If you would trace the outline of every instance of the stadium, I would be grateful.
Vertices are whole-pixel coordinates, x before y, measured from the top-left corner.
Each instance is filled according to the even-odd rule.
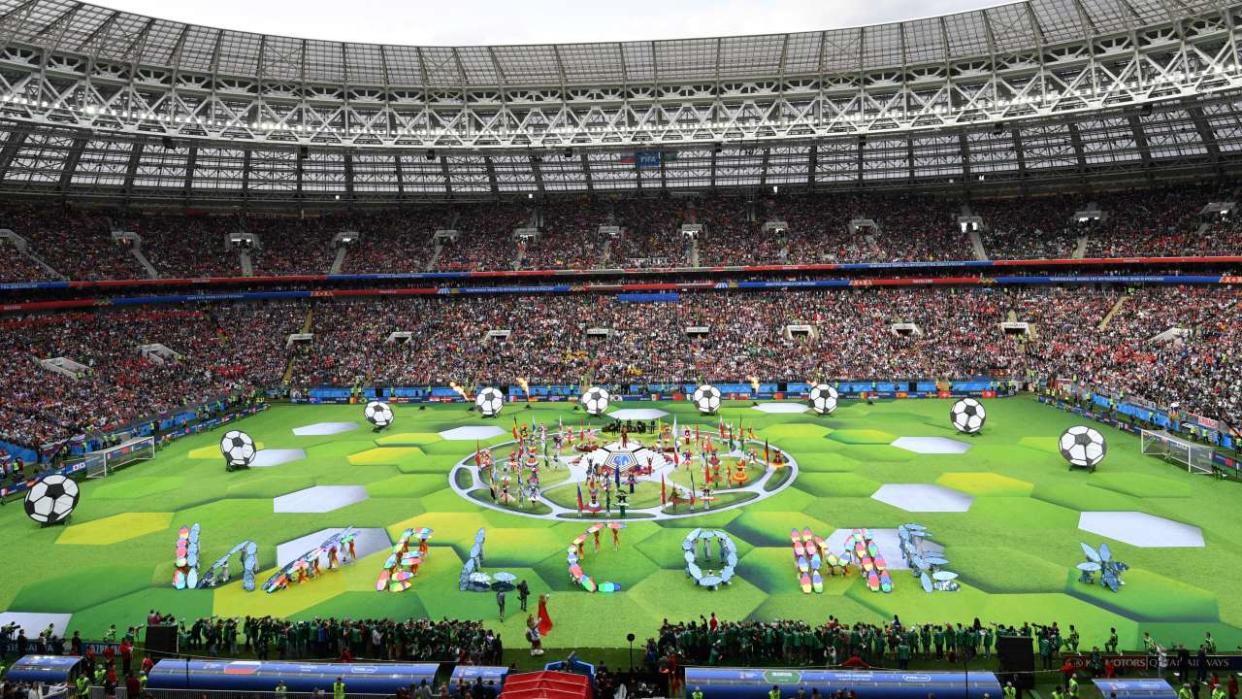
[[[795,33],[586,43],[444,46],[337,42],[213,28],[68,0],[0,0],[0,503],[6,553],[0,581],[0,662],[5,696],[281,697],[285,695],[494,697],[898,697],[1130,696],[1235,699],[1242,666],[1242,547],[1232,536],[1242,525],[1242,230],[1237,211],[1242,154],[1242,4],[1193,0],[1034,0],[906,21]]]

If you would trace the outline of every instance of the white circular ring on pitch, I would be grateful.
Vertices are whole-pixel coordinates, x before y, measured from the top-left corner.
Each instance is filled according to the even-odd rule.
[[[580,516],[576,509],[563,506],[549,500],[545,494],[548,490],[580,486],[585,481],[586,469],[569,463],[569,457],[560,458],[560,465],[571,469],[571,478],[539,491],[537,502],[549,509],[548,513],[534,513],[508,507],[471,496],[469,492],[487,488],[481,478],[472,453],[458,462],[449,472],[449,484],[460,497],[478,506],[518,516],[555,521],[599,521],[620,519],[615,509],[613,513]],[[798,476],[797,461],[787,452],[779,450],[785,461],[784,468],[791,469],[785,481],[770,491],[765,487],[776,472],[770,468],[759,478],[742,487],[717,489],[712,491],[715,495],[752,492],[755,497],[722,506],[683,512],[666,512],[659,506],[643,508],[627,508],[627,512],[634,521],[656,521],[689,518],[732,510],[772,497],[791,486]],[[656,468],[650,476],[639,477],[638,481],[659,482],[661,473],[667,473],[674,466],[670,463]],[[470,483],[465,488],[458,484],[458,471],[464,471]],[[689,490],[683,486],[666,481],[670,490]],[[746,443],[761,448],[764,442],[760,440],[746,440]],[[516,443],[512,440],[492,445],[493,449]],[[609,444],[597,451],[619,448],[620,444]],[[718,437],[708,436],[712,440],[721,441]],[[776,445],[768,445],[772,449],[777,449]],[[633,451],[644,448],[636,446]]]

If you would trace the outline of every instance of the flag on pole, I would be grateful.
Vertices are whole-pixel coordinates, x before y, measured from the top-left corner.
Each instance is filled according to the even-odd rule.
[[[693,507],[695,503],[695,492],[696,488],[692,471],[691,470],[690,477],[691,484],[690,489],[690,506]]]
[[[480,445],[479,440],[476,439],[476,448],[474,456],[474,460],[476,467],[480,467],[482,463],[481,456]]]
[[[662,507],[666,505],[666,487],[664,475],[665,474],[661,473],[661,505]]]
[[[764,450],[764,460],[765,464],[770,463],[769,449],[769,445],[768,440],[765,439]]]
[[[580,483],[577,487],[577,508],[579,513],[583,512],[584,506]]]
[[[678,429],[677,418],[675,414],[672,429],[673,444],[675,453],[679,440],[679,434]]]
[[[519,440],[519,432],[516,417],[513,418],[512,436],[515,441]]]

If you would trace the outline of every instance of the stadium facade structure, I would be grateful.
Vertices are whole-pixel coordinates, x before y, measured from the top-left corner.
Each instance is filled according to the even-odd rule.
[[[1242,4],[1209,0],[1032,0],[982,10],[882,25],[787,34],[655,41],[517,46],[421,47],[305,40],[188,25],[66,0],[0,0],[0,193],[207,202],[349,202],[537,196],[564,192],[623,193],[771,187],[1042,187],[1046,182],[1131,181],[1217,175],[1233,170],[1242,146],[1242,78],[1238,43]]]

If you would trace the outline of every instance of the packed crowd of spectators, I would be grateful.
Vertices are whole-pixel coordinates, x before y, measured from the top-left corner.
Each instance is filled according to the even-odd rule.
[[[740,380],[748,376],[797,381],[819,376],[860,378],[997,376],[1070,378],[1167,406],[1177,401],[1184,410],[1242,424],[1237,395],[1242,395],[1236,320],[1242,295],[1231,289],[1150,288],[1137,291],[1102,330],[1096,329],[1120,299],[1120,292],[1057,287],[1053,289],[876,289],[835,291],[702,293],[686,295],[674,303],[628,304],[597,295],[465,298],[355,299],[317,305],[315,312],[315,340],[293,356],[293,380],[295,386],[471,384],[522,377],[534,383],[576,382],[589,373],[601,382],[674,382],[699,378]],[[1152,337],[1174,326],[1191,331],[1177,342],[1155,346]],[[1006,336],[1000,324],[1009,320],[1031,323],[1031,334],[1018,338]],[[789,324],[809,324],[817,329],[817,337],[795,340],[784,332]],[[393,331],[412,332],[414,342],[386,342]],[[708,334],[691,338],[684,330],[690,326],[708,326]],[[894,322],[917,326],[907,334],[895,332]],[[607,328],[612,334],[587,336],[586,328]],[[490,330],[509,330],[508,338],[487,337]]]
[[[609,249],[609,266],[633,268],[672,267],[683,267],[689,264],[688,241],[680,232],[680,225],[686,221],[686,200],[654,198],[650,199],[627,199],[616,202],[614,208],[618,225],[622,227],[622,236],[611,241]]]
[[[498,270],[510,270],[514,268],[517,260],[518,247],[513,235],[515,228],[529,227],[531,210],[521,204],[491,203],[458,207],[452,227],[460,234],[455,242],[442,245],[435,269],[443,271]]]
[[[262,250],[251,253],[256,274],[322,274],[330,267],[334,254],[332,239],[337,232],[356,229],[364,236],[345,256],[343,272],[424,272],[435,253],[434,230],[454,229],[462,233],[456,243],[443,244],[435,263],[437,270],[590,269],[606,261],[613,267],[676,267],[689,265],[695,252],[700,265],[965,260],[977,256],[969,235],[958,226],[958,215],[980,216],[984,255],[993,259],[1067,258],[1080,252],[1088,256],[1123,257],[1146,255],[1232,255],[1242,250],[1242,228],[1234,211],[1223,219],[1200,214],[1206,203],[1235,200],[1233,193],[1203,186],[1146,190],[963,200],[922,194],[818,192],[764,196],[648,197],[419,205],[394,209],[326,214],[259,215],[149,212],[12,205],[0,208],[0,228],[10,228],[30,242],[30,249],[69,279],[140,278],[148,275],[124,246],[112,241],[111,230],[135,231],[142,239],[142,252],[162,277],[235,276],[242,272],[238,252],[223,243],[228,233],[251,232],[261,237]],[[5,281],[37,280],[53,276],[7,245],[3,257],[12,262],[0,274]],[[681,224],[702,223],[704,232],[693,244],[680,234]],[[522,243],[513,239],[515,228],[539,228],[539,240]],[[615,241],[600,238],[599,225],[618,225],[624,232]],[[785,231],[763,230],[766,221],[784,221]],[[1102,216],[1080,219],[1075,214],[1098,208]],[[850,226],[859,219],[875,225]]]
[[[306,311],[296,304],[223,304],[194,309],[143,309],[29,316],[0,320],[0,393],[5,399],[0,411],[0,439],[33,447],[120,427],[231,393],[246,392],[276,384],[286,367],[285,337],[299,329]],[[85,367],[75,378],[43,367],[37,360],[63,357]],[[160,344],[178,355],[157,359],[142,354],[140,345]]]
[[[286,346],[287,335],[302,330],[310,304],[301,302],[204,305],[200,308],[142,308],[13,317],[0,321],[0,434],[11,442],[36,445],[170,411],[221,394],[277,386],[288,366],[294,389],[326,385],[468,385],[525,378],[533,383],[574,383],[589,375],[604,383],[661,383],[702,379],[802,381],[814,378],[944,378],[978,376],[1069,379],[1115,394],[1242,424],[1241,292],[1229,287],[1147,287],[1132,291],[1110,317],[1124,293],[1077,288],[1007,288],[872,289],[692,293],[668,303],[636,304],[598,295],[521,296],[373,297],[314,302],[311,341]],[[43,368],[37,360],[64,357],[87,367],[77,379]],[[178,355],[161,363],[140,353],[140,344],[162,344]],[[1011,338],[1000,329],[1006,320],[1031,323],[1030,334]],[[816,334],[802,339],[785,332],[789,324],[811,324]],[[387,341],[394,331],[412,333],[410,342]],[[689,326],[706,326],[706,335],[687,335]],[[1176,327],[1175,337],[1157,343],[1156,336]],[[587,336],[587,328],[606,328],[611,334]],[[487,337],[491,330],[508,330],[508,337]],[[897,332],[895,323],[913,324],[907,332]]]
[[[541,208],[542,219],[539,238],[521,246],[521,266],[525,269],[590,269],[598,266],[602,256],[605,239],[599,235],[599,226],[604,225],[614,225],[609,204],[586,198],[578,200],[550,201]]]

